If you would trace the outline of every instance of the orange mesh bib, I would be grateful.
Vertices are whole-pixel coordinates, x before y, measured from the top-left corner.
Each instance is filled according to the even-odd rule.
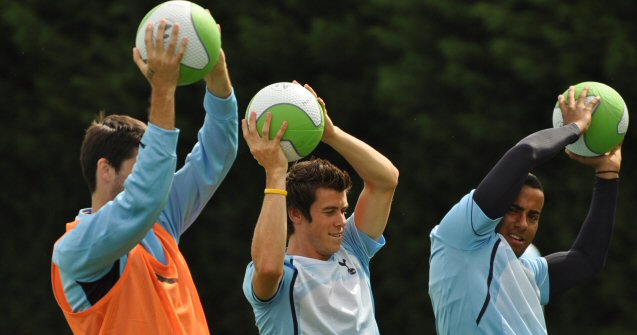
[[[153,230],[163,245],[168,265],[163,265],[139,244],[131,250],[123,273],[117,282],[102,299],[86,310],[76,313],[72,311],[63,290],[63,286],[58,267],[52,263],[52,282],[54,294],[74,334],[115,334],[119,335],[130,334],[136,335],[155,334],[209,334],[207,323],[199,297],[188,267],[173,237],[158,224],[154,224]],[[67,223],[67,232],[74,228],[79,222]]]

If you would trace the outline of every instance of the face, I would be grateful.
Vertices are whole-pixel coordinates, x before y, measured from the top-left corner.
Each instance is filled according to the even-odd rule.
[[[517,198],[503,217],[500,224],[498,226],[497,231],[504,237],[518,257],[522,255],[526,249],[532,242],[536,234],[538,228],[540,216],[543,207],[544,199],[544,195],[542,190],[524,185]]]
[[[346,192],[339,192],[330,189],[320,188],[316,192],[316,199],[310,208],[310,212],[312,220],[310,223],[306,218],[300,218],[300,224],[295,225],[295,235],[305,241],[301,244],[305,246],[304,256],[325,260],[329,259],[340,248],[342,240],[346,222],[345,216],[348,205]]]

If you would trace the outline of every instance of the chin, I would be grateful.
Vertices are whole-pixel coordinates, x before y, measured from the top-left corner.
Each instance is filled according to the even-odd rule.
[[[340,248],[340,243],[338,246],[334,246],[329,248],[326,250],[327,252],[330,256],[336,253]]]

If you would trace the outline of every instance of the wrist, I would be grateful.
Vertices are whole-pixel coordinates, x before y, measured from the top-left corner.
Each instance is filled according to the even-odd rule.
[[[579,129],[580,130],[580,134],[583,135],[585,134],[588,128],[588,123],[583,120],[580,120],[573,122]]]
[[[287,196],[288,192],[284,189],[272,188],[265,188],[264,190],[264,194],[269,194],[278,195]]]
[[[326,132],[325,130],[321,140],[321,141],[329,145],[335,141],[337,137],[337,132],[341,129],[333,125],[332,129]]]
[[[217,66],[203,78],[205,82],[208,90],[214,95],[220,98],[226,98],[230,96],[232,89],[230,78],[225,63],[224,66]]]
[[[277,169],[275,170],[269,170],[271,171],[266,170],[266,188],[281,188],[285,189],[287,171],[285,170]]]
[[[176,86],[166,85],[159,85],[157,86],[152,86],[152,89],[151,94],[152,98],[156,98],[160,99],[162,98],[168,100],[174,98],[176,91]]]
[[[619,169],[597,169],[595,173],[596,177],[598,177],[602,179],[614,179],[619,178],[620,173]]]

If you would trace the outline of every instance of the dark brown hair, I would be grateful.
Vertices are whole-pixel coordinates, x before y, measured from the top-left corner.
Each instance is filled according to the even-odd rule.
[[[95,191],[96,185],[96,175],[97,163],[100,158],[106,158],[115,171],[119,171],[121,167],[122,162],[133,157],[135,150],[139,146],[142,137],[146,129],[146,124],[138,120],[128,116],[122,115],[114,115],[104,116],[104,112],[100,112],[98,116],[87,129],[85,135],[81,148],[80,155],[80,160],[83,176],[88,185],[89,190],[92,195]]]
[[[288,192],[287,201],[287,210],[295,209],[300,211],[303,216],[311,222],[312,218],[310,212],[311,205],[315,202],[317,189],[321,188],[325,188],[341,192],[347,192],[352,188],[352,183],[348,173],[340,169],[328,161],[323,159],[313,157],[308,160],[298,161],[291,166],[286,177],[286,188]],[[294,234],[294,229],[292,223],[288,219],[288,234]]]

